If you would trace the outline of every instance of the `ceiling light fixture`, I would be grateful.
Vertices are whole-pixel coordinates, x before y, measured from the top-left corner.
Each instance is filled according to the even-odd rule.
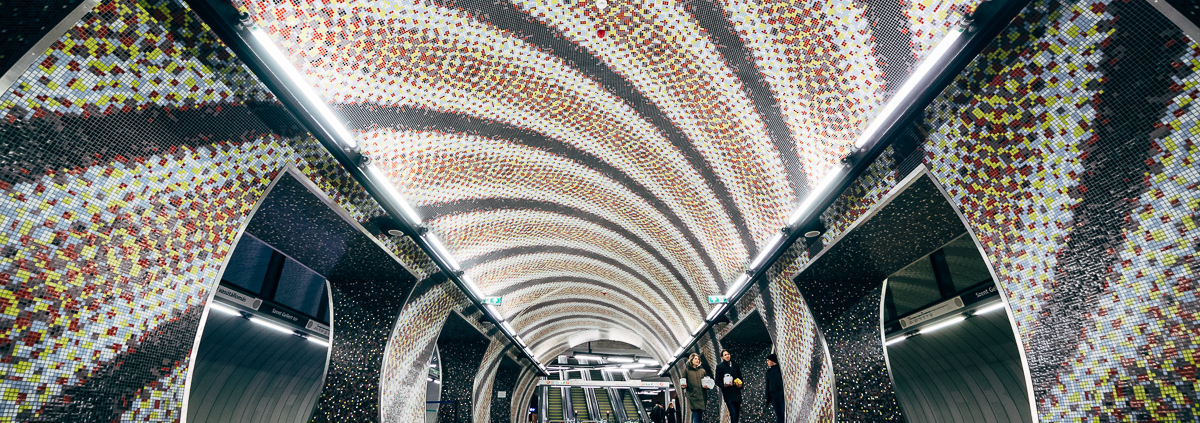
[[[713,321],[719,317],[725,310],[725,305],[719,305],[712,310],[706,318],[707,321]],[[704,326],[702,324],[701,328],[702,330]]]
[[[461,270],[460,266],[448,249],[436,235],[432,232],[426,232],[422,237],[430,246],[434,251],[446,264],[452,271],[456,271]]]
[[[375,186],[380,188],[391,203],[396,205],[400,208],[403,215],[409,226],[414,228],[420,226],[422,222],[421,218],[416,211],[395,188],[395,186],[383,171],[374,163],[366,164],[364,171]]]
[[[763,248],[755,259],[750,263],[750,269],[758,269],[770,256],[778,247],[779,244],[784,241],[784,234],[781,232],[777,232],[770,240],[765,243]]]
[[[311,342],[322,346],[328,348],[330,347],[330,343],[324,340],[317,338],[309,336],[306,338]]]
[[[978,309],[973,313],[976,315],[980,315],[990,313],[994,311],[1003,309],[1005,305],[1003,301],[999,301],[995,303]]]
[[[944,321],[929,326],[924,328],[920,329],[919,334],[926,334],[931,333],[944,328],[954,325],[963,321],[966,319],[965,316],[960,315]]]
[[[907,339],[907,336],[901,336],[888,340],[884,341],[886,346],[890,346],[901,342]]]
[[[623,369],[639,369],[647,366],[646,365],[645,363],[638,363],[634,362],[636,363],[629,363],[620,365],[619,367]]]
[[[250,321],[261,326],[265,327],[281,332],[281,333],[294,334],[294,330],[267,320],[257,317],[252,317]]]
[[[221,303],[213,301],[210,306],[211,309],[221,312],[228,315],[241,315],[236,309]]]
[[[578,354],[573,357],[577,360],[596,361],[598,362],[601,361],[601,357],[599,356],[587,354]]]
[[[631,357],[617,356],[606,356],[608,362],[617,363],[631,363],[635,362],[635,358]]]
[[[811,210],[819,198],[824,196],[825,192],[832,188],[845,175],[847,168],[843,163],[833,163],[830,168],[818,183],[806,194],[804,199],[801,203],[789,218],[788,223],[789,227],[795,227]]]
[[[883,127],[885,122],[890,121],[890,116],[900,110],[900,105],[908,102],[910,96],[921,93],[915,89],[931,72],[951,50],[951,48],[964,32],[962,28],[955,26],[950,31],[938,44],[907,79],[897,92],[893,95],[882,110],[877,114],[869,125],[859,136],[855,143],[855,148],[863,148]]]
[[[750,281],[750,275],[744,272],[739,278],[734,281],[729,288],[726,295],[728,297],[732,297],[736,295],[746,283]]]
[[[357,148],[356,140],[346,129],[333,113],[326,102],[320,98],[268,35],[260,28],[255,27],[249,31],[261,49],[274,64],[275,69],[280,70],[283,74],[300,93],[302,98],[303,107],[317,113],[309,113],[315,117],[319,116],[318,124],[337,137],[339,142],[351,149]]]

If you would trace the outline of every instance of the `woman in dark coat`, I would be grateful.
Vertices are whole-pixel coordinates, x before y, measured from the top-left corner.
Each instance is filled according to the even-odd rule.
[[[716,369],[716,380],[721,388],[722,399],[729,411],[730,417],[730,423],[738,423],[739,421],[742,399],[742,376],[740,364],[732,361],[732,356],[731,352],[727,350],[723,350],[721,356],[722,360]]]
[[[701,367],[701,360],[699,354],[693,352],[689,357],[688,364],[685,370],[685,379],[686,384],[683,388],[685,394],[692,412],[692,423],[702,423],[702,417],[706,401],[706,389],[703,385],[702,379],[708,375],[707,371]]]
[[[776,354],[770,353],[766,359],[768,367],[765,380],[765,397],[767,404],[771,405],[776,416],[777,423],[783,423],[785,410],[784,391],[782,375],[778,363],[778,358]]]
[[[675,406],[675,402],[676,401],[672,400],[668,407],[666,411],[666,423],[679,423],[678,410]]]

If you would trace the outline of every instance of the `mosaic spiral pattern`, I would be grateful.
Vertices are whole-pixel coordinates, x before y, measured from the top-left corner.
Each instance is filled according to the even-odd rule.
[[[176,421],[181,414],[188,360],[203,304],[240,227],[272,178],[286,163],[294,164],[354,217],[363,219],[381,212],[316,143],[305,136],[276,134],[280,110],[270,95],[183,5],[170,1],[131,2],[103,1],[64,35],[0,97],[0,142],[6,146],[6,165],[0,172],[5,230],[0,234],[4,287],[0,292],[0,374],[4,374],[0,421]],[[388,241],[413,269],[428,268],[428,262],[408,241]]]
[[[704,295],[720,293],[808,190],[808,183],[844,153],[864,123],[972,1],[754,3],[705,1],[620,3],[601,10],[593,3],[507,2],[277,2],[240,1],[286,51],[452,248],[472,264],[489,290],[527,292],[512,308],[545,306],[513,320],[542,354],[560,352],[567,332],[585,327],[637,333],[650,351],[669,351],[702,316]],[[250,210],[279,168],[292,163],[354,217],[365,222],[383,212],[286,113],[270,94],[185,6],[173,0],[104,0],[56,42],[0,96],[0,304],[0,421],[172,421],[180,416],[190,348],[207,293]],[[1195,97],[1200,76],[1200,47],[1144,2],[1035,2],[927,111],[928,136],[917,151],[960,209],[998,272],[1031,364],[1038,414],[1043,421],[1193,420],[1197,417],[1195,244],[1198,203]],[[467,308],[461,294],[446,285],[427,287],[402,309],[381,373],[384,421],[420,420],[424,394],[413,391],[446,315]],[[823,420],[835,406],[830,364],[812,372],[819,340],[805,316],[779,317],[805,302],[774,280],[761,286],[754,306],[777,317],[768,323],[785,357],[789,394],[812,407],[797,409],[789,421]],[[824,218],[828,243],[897,183],[891,151]],[[632,270],[606,276],[616,292],[654,304],[652,309],[579,301],[604,289],[601,284],[550,291],[588,277],[599,265],[568,267],[588,254],[611,256]],[[381,239],[421,279],[437,272],[409,239]],[[541,257],[558,271],[501,273],[523,257]],[[870,344],[839,336],[839,347],[871,355]],[[803,269],[808,252],[797,252],[779,266]],[[539,278],[559,278],[563,285],[521,284]]]
[[[554,272],[555,260],[604,252],[624,261],[638,278],[608,283],[655,288],[648,300],[670,326],[642,336],[668,339],[701,323],[704,296],[722,293],[808,190],[808,184],[844,155],[872,114],[911,70],[900,64],[917,62],[975,2],[929,1],[894,8],[848,1],[780,3],[763,6],[747,2],[615,2],[602,9],[591,3],[544,1],[405,1],[343,2],[243,0],[235,3],[252,15],[323,97],[341,113],[363,146],[456,254],[467,261],[485,293],[503,292],[530,280],[510,277],[488,263],[538,251],[562,252],[537,264],[550,270],[539,281],[572,276],[573,283],[585,283],[589,275]],[[555,295],[519,299],[514,310],[534,302],[564,300]],[[574,230],[598,226],[622,232]]]

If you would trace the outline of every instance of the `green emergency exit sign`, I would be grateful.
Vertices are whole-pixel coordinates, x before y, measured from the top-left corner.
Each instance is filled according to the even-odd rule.
[[[496,296],[492,297],[486,297],[482,300],[484,304],[496,305],[498,306],[502,304],[502,297]]]
[[[708,303],[711,304],[723,304],[728,303],[728,298],[725,296],[708,296]]]

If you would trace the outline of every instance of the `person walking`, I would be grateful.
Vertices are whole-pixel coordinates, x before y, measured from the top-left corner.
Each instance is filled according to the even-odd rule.
[[[743,385],[740,364],[732,361],[732,353],[728,350],[723,350],[721,354],[722,362],[716,367],[716,378],[721,387],[721,391],[722,399],[729,411],[730,419],[730,423],[738,423],[739,419],[742,402],[742,393]]]
[[[706,387],[703,380],[708,377],[708,373],[705,369],[701,367],[701,359],[698,353],[692,353],[689,357],[688,364],[686,368],[683,388],[689,403],[689,407],[692,412],[692,423],[702,423],[702,417],[706,403]]]
[[[772,353],[767,356],[766,360],[768,367],[766,374],[765,389],[766,402],[773,407],[777,423],[783,423],[785,410],[783,381],[781,371],[778,365],[778,358],[776,354]]]
[[[656,403],[649,414],[651,419],[653,423],[664,423],[664,417],[665,412],[661,405]]]

